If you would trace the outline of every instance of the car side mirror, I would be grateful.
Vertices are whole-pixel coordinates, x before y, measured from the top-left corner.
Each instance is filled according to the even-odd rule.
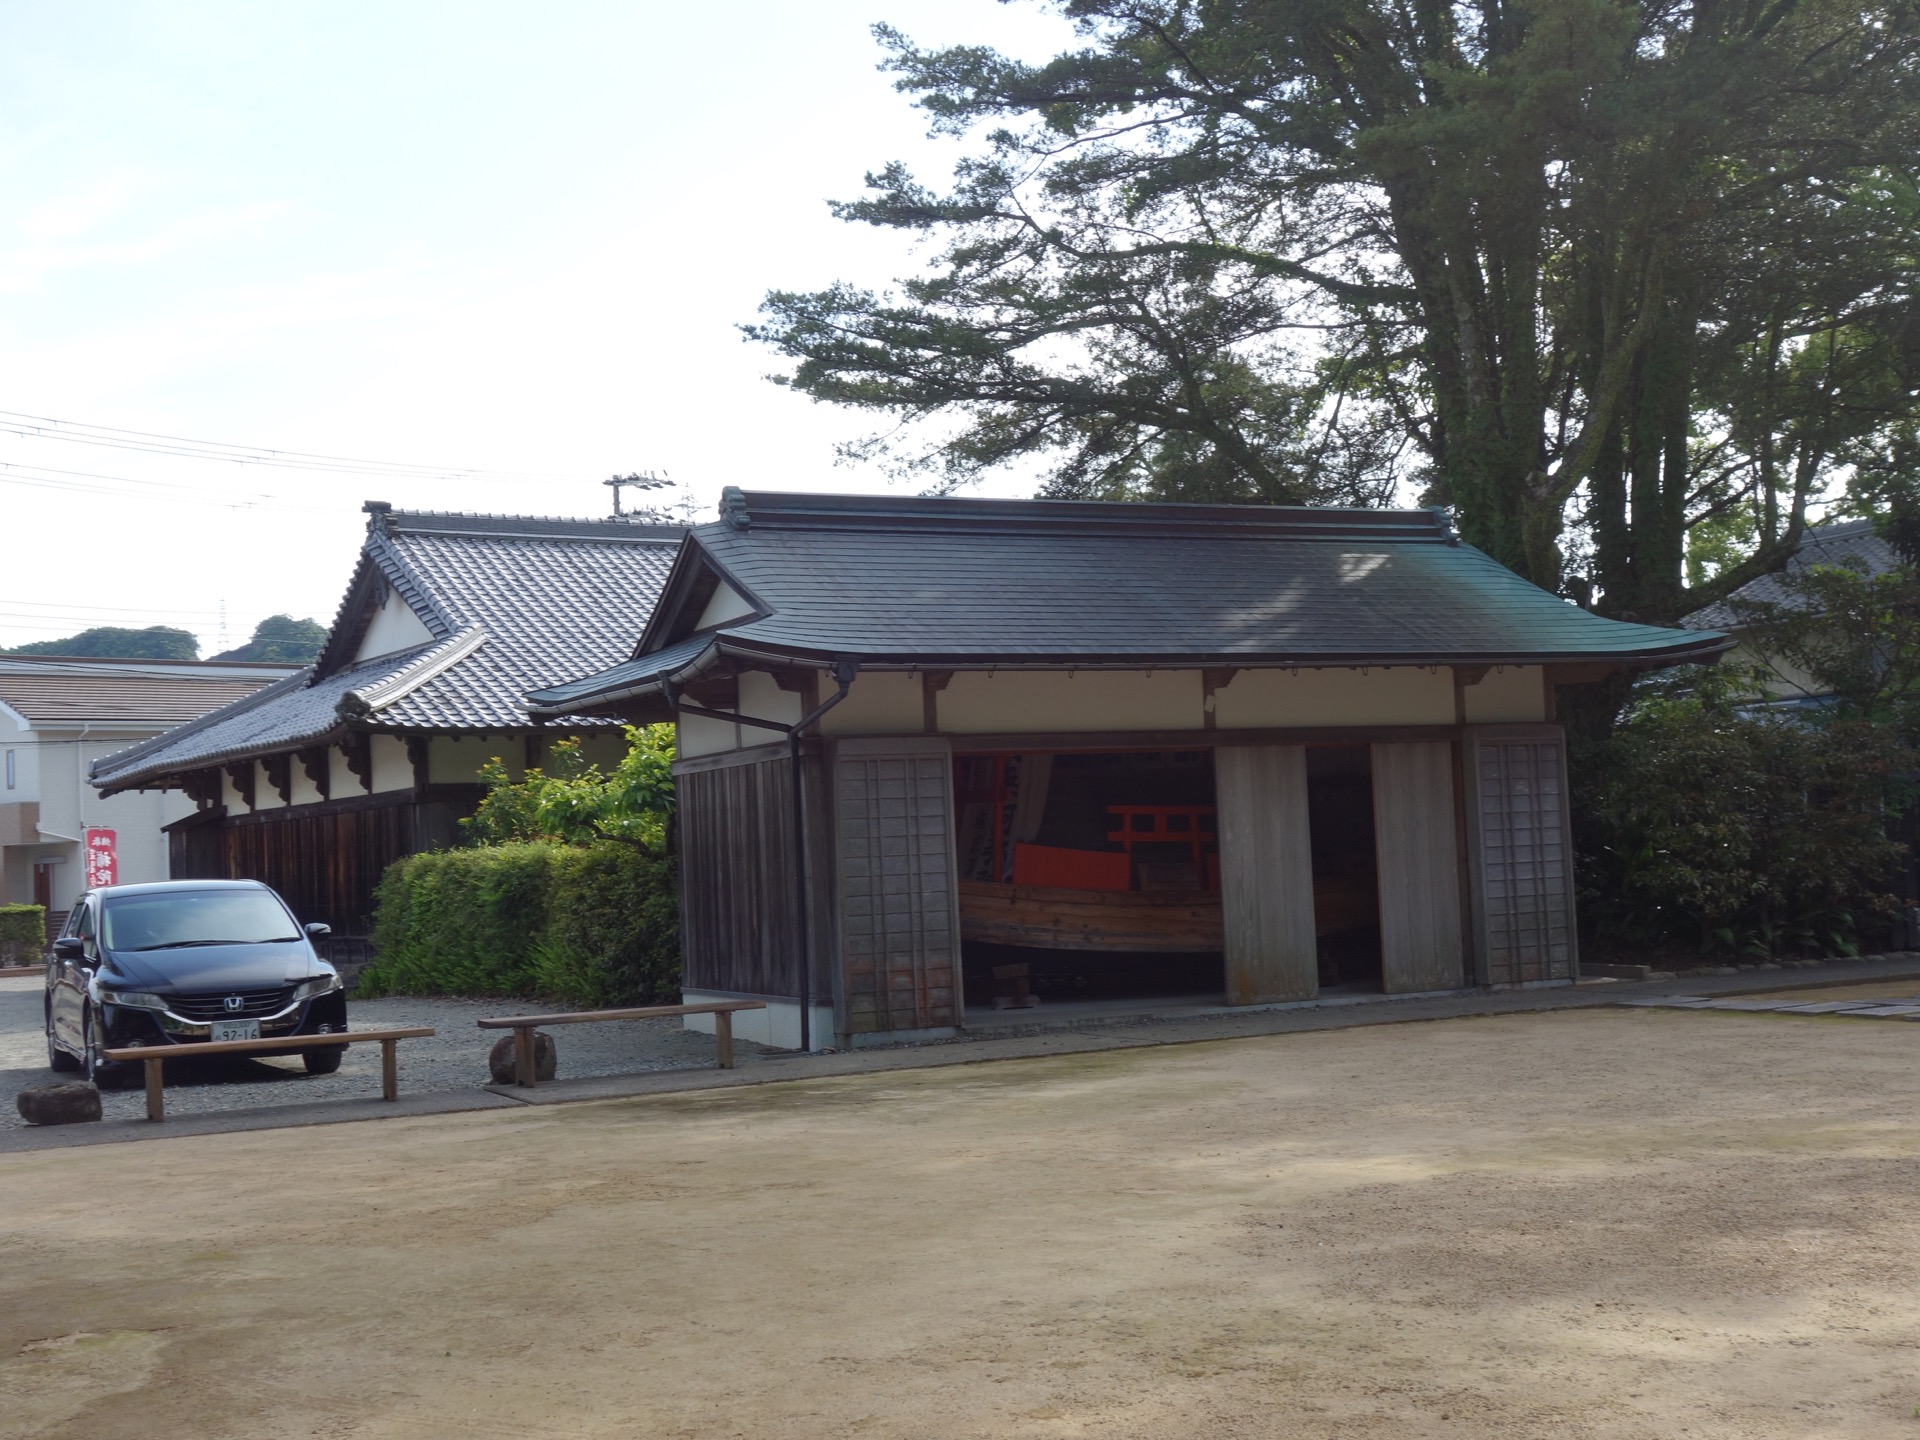
[[[307,936],[316,939],[331,935],[331,927],[327,924],[319,922],[313,922],[304,925],[304,931]]]
[[[84,941],[78,937],[58,937],[53,944],[53,950],[56,957],[63,960],[79,960],[84,958]]]

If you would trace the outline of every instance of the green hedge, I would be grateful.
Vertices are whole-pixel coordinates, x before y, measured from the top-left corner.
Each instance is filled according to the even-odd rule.
[[[44,907],[30,904],[0,904],[0,966],[30,965],[42,960],[46,946],[45,932],[46,914]]]
[[[676,889],[672,862],[617,841],[582,845],[524,842],[425,853],[399,861],[385,872],[376,895],[376,958],[360,978],[357,992],[362,998],[394,993],[548,997],[583,1007],[676,1002],[680,983]]]

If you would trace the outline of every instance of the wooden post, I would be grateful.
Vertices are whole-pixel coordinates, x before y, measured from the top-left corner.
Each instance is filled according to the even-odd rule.
[[[537,1083],[537,1051],[533,1027],[521,1026],[514,1029],[516,1073],[516,1084],[526,1088],[534,1088]]]
[[[384,1038],[381,1042],[382,1052],[382,1076],[383,1098],[388,1102],[397,1101],[397,1040]]]
[[[143,1059],[147,1115],[149,1122],[164,1122],[163,1061],[159,1057]]]
[[[718,1068],[729,1069],[734,1068],[732,1024],[732,1013],[727,1011],[718,1011],[714,1017]]]

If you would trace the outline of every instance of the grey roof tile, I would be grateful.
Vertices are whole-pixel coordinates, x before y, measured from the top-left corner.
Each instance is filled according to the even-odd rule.
[[[1793,599],[1782,581],[1815,566],[1847,564],[1861,566],[1869,577],[1885,574],[1901,562],[1890,544],[1879,535],[1872,520],[1856,520],[1812,529],[1805,534],[1800,548],[1781,570],[1761,576],[1734,591],[1727,599],[1708,606],[1684,618],[1680,624],[1693,629],[1724,629],[1745,623],[1738,610],[1739,602],[1758,605],[1793,604]]]
[[[1541,590],[1457,538],[1430,512],[753,495],[730,492],[721,522],[696,528],[689,540],[771,612],[717,627],[722,641],[811,657],[852,655],[873,663],[946,665],[1064,662],[1230,664],[1449,663],[1683,658],[1716,649],[1716,636],[1607,620]],[[581,703],[687,663],[677,645],[655,659],[639,659],[529,697],[536,706]]]
[[[421,617],[435,643],[321,676],[311,670],[198,721],[96,763],[95,783],[121,788],[229,759],[298,747],[339,727],[348,693],[367,690],[477,626],[487,638],[477,649],[361,722],[365,728],[405,731],[511,731],[529,725],[523,697],[531,687],[609,663],[630,652],[634,638],[644,629],[679,544],[680,530],[618,521],[383,512],[373,517],[361,564],[374,564]],[[345,604],[335,621],[335,635],[357,618]]]

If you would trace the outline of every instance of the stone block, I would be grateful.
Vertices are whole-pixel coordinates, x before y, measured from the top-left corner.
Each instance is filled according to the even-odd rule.
[[[17,1112],[31,1125],[51,1125],[100,1121],[103,1113],[100,1092],[92,1082],[74,1080],[22,1090],[16,1097]]]
[[[516,1082],[514,1036],[510,1031],[496,1042],[489,1053],[488,1063],[492,1084],[512,1084]],[[557,1072],[557,1050],[552,1037],[545,1032],[535,1031],[534,1036],[535,1067],[536,1081],[553,1081]]]

